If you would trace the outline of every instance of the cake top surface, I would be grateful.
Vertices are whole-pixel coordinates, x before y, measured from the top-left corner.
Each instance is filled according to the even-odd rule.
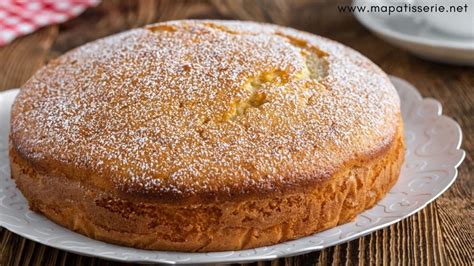
[[[11,128],[11,140],[18,153],[38,169],[50,171],[52,175],[64,175],[88,184],[126,194],[173,201],[202,198],[227,198],[299,187],[328,178],[342,166],[361,158],[371,156],[390,144],[396,132],[400,108],[398,96],[388,78],[378,67],[358,53],[340,44],[317,36],[278,26],[248,22],[197,20],[183,20],[156,24],[128,31],[83,45],[54,60],[40,70],[24,85],[13,106]]]

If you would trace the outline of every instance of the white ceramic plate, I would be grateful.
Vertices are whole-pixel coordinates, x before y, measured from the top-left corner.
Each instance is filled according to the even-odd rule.
[[[7,148],[7,131],[9,127],[9,119],[10,107],[18,90],[14,90],[0,93],[0,225],[15,233],[43,244],[76,253],[121,261],[149,263],[224,263],[274,259],[280,257],[292,256],[321,249],[354,239],[399,221],[420,210],[446,190],[454,181],[457,175],[457,167],[465,156],[464,150],[459,149],[462,137],[461,129],[455,121],[441,114],[441,105],[434,99],[423,99],[414,87],[399,78],[392,77],[392,81],[397,89],[401,99],[403,116],[405,124],[405,135],[407,147],[406,160],[399,180],[386,197],[373,208],[359,215],[354,221],[308,237],[271,246],[240,251],[197,253],[154,251],[143,250],[114,245],[94,240],[68,230],[29,210],[26,201],[10,178]]]
[[[407,50],[420,57],[435,61],[461,65],[474,66],[474,38],[465,38],[447,34],[440,31],[432,27],[422,19],[402,13],[393,13],[389,15],[385,13],[355,12],[354,15],[362,24],[381,38],[396,46]],[[353,0],[353,6],[387,5],[386,1],[374,0]],[[468,27],[474,27],[474,24],[464,26]]]

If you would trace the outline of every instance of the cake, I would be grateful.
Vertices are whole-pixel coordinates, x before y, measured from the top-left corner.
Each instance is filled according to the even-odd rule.
[[[269,245],[306,236],[350,221],[383,198],[397,180],[404,157],[403,126],[398,95],[386,74],[366,57],[339,43],[307,33],[275,25],[235,21],[183,20],[155,24],[131,30],[86,44],[51,61],[24,84],[12,107],[10,141],[11,175],[32,209],[58,224],[97,240],[144,249],[204,252],[245,249]]]

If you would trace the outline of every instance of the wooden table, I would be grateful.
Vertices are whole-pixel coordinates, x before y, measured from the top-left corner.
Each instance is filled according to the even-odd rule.
[[[321,0],[317,1],[303,0],[292,1],[276,0],[247,1],[243,0],[215,1],[106,1],[100,5],[87,11],[77,18],[61,25],[49,26],[0,48],[0,90],[19,87],[42,66],[52,59],[72,48],[103,36],[156,21],[186,18],[212,18],[266,21],[289,26],[326,36],[354,48],[371,59],[388,73],[405,79],[414,84],[425,97],[433,97],[441,102],[447,115],[454,118],[464,130],[463,148],[467,151],[467,157],[459,169],[459,177],[453,186],[437,200],[418,213],[396,224],[356,240],[317,252],[295,257],[258,263],[276,265],[299,264],[311,265],[316,264],[385,264],[437,264],[472,265],[473,241],[473,213],[472,191],[474,184],[472,152],[474,143],[471,137],[473,133],[474,68],[444,65],[421,60],[377,38],[360,25],[350,13],[338,13],[337,4],[348,4],[345,0]],[[39,244],[16,235],[5,229],[0,229],[1,248],[0,265],[107,265],[113,262],[95,258],[84,257]]]

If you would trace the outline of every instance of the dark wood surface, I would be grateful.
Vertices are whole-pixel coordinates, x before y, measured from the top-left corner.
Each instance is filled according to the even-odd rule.
[[[464,134],[463,147],[467,152],[467,157],[459,169],[459,177],[452,187],[437,200],[418,213],[389,227],[350,242],[309,254],[267,262],[257,263],[268,265],[288,265],[292,264],[313,265],[339,264],[352,265],[380,264],[429,265],[447,264],[452,265],[473,265],[473,213],[472,191],[474,186],[472,153],[474,144],[471,137],[473,133],[474,68],[444,65],[419,59],[377,38],[360,25],[351,14],[338,13],[336,5],[349,2],[345,0],[305,0],[287,1],[281,0],[173,1],[119,1],[105,0],[100,6],[88,10],[79,17],[61,25],[49,26],[0,48],[0,91],[21,86],[39,68],[50,60],[73,48],[91,40],[156,21],[186,18],[211,18],[265,21],[288,26],[322,35],[343,43],[361,52],[372,60],[388,73],[406,79],[417,87],[424,97],[431,97],[440,101],[444,108],[443,112],[457,121],[462,127]],[[52,248],[25,239],[2,228],[0,232],[1,249],[0,265],[107,265],[116,263],[110,261],[82,256]]]

